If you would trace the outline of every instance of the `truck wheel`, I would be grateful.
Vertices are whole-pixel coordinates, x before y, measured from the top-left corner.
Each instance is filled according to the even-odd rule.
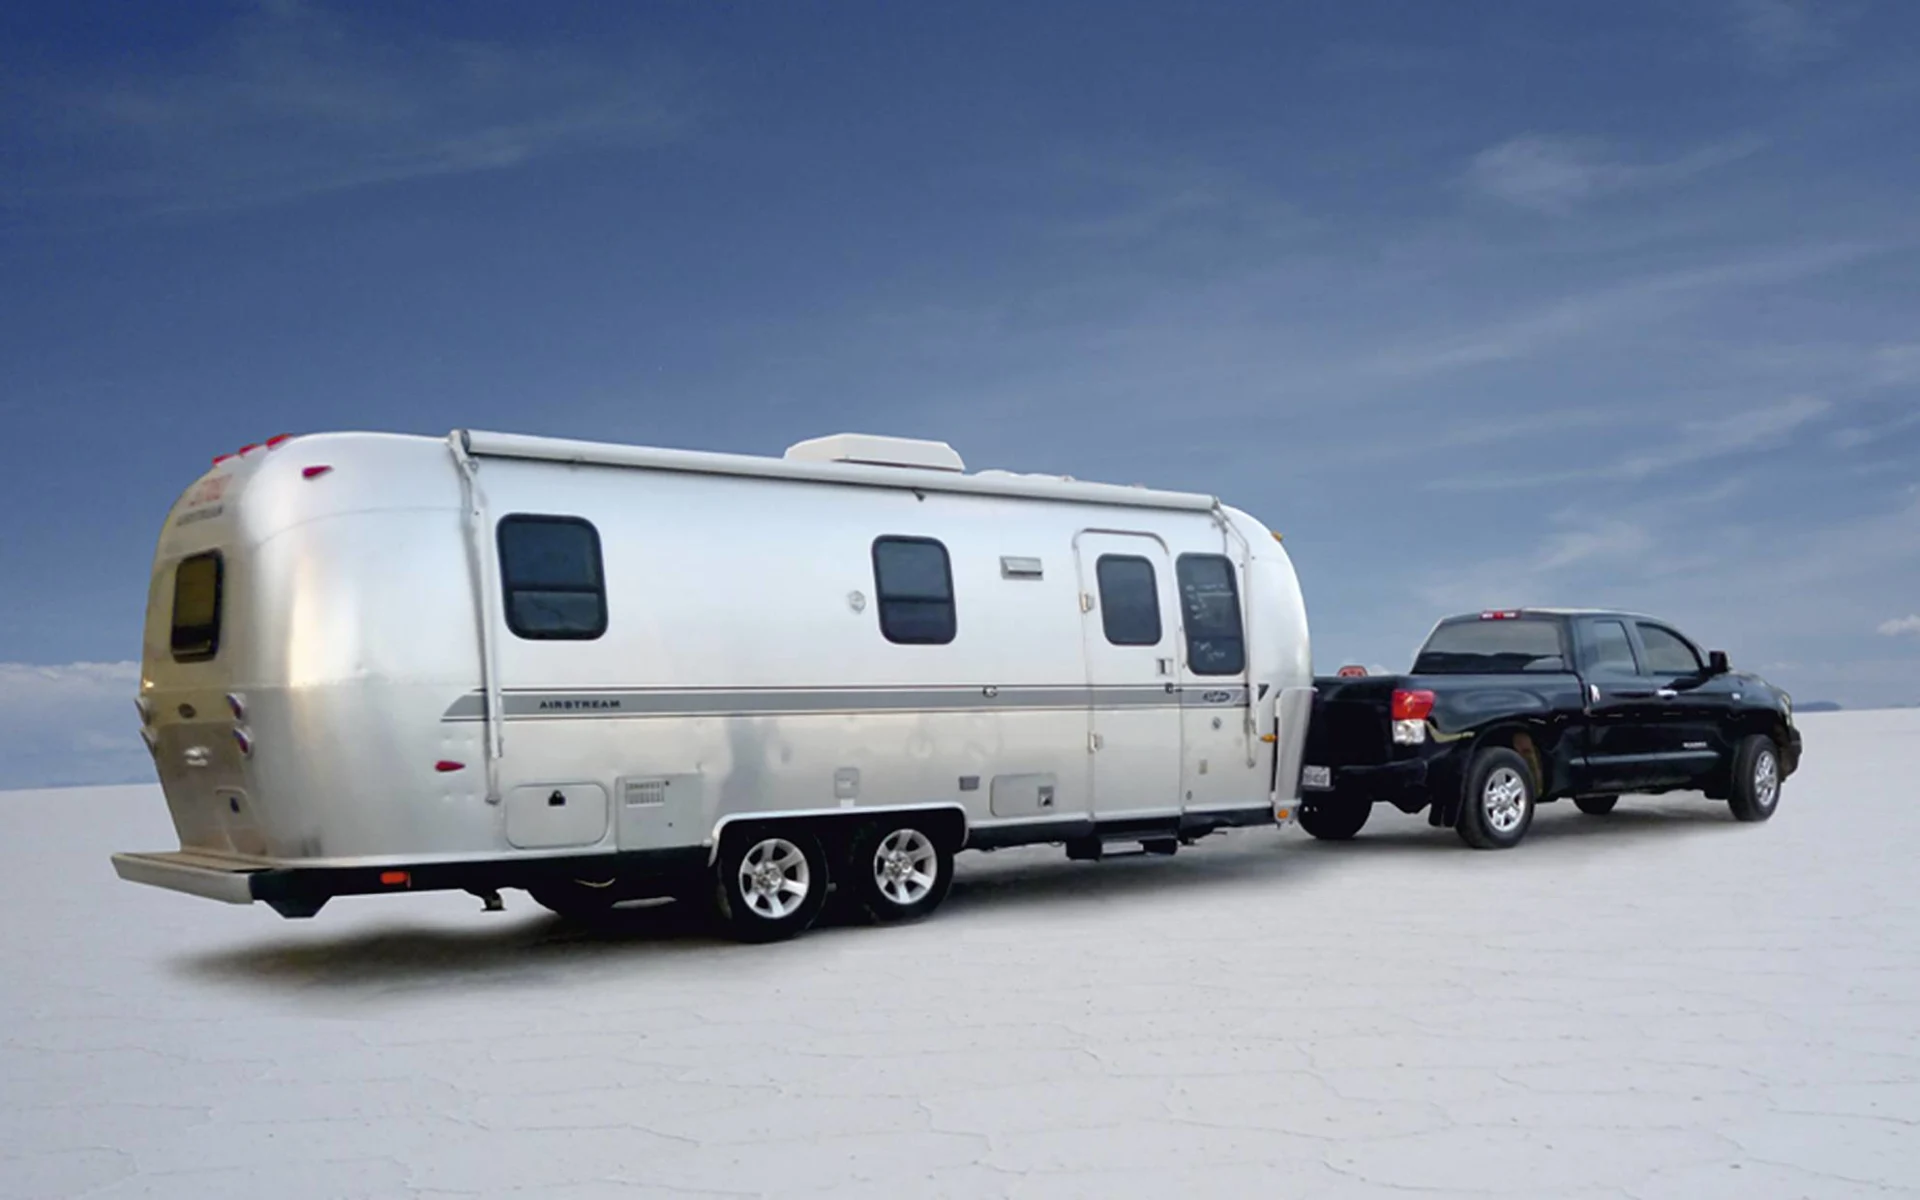
[[[1368,821],[1373,805],[1365,801],[1312,801],[1301,803],[1298,817],[1301,827],[1313,837],[1323,840],[1348,840],[1356,836]]]
[[[1600,816],[1609,814],[1618,802],[1618,796],[1587,796],[1575,798],[1575,804],[1579,811],[1587,815]]]
[[[1736,819],[1745,822],[1762,822],[1771,817],[1778,803],[1781,783],[1778,753],[1774,742],[1766,736],[1754,735],[1742,741],[1737,748],[1733,758],[1729,806]]]
[[[818,838],[802,829],[762,829],[730,833],[724,838],[715,864],[715,896],[717,913],[735,939],[748,942],[771,942],[795,936],[812,925],[826,902],[829,880],[828,863]]]
[[[1467,789],[1457,832],[1466,844],[1477,849],[1507,849],[1519,844],[1529,828],[1535,805],[1535,788],[1528,765],[1520,755],[1506,747],[1487,747],[1474,754],[1467,777]]]
[[[847,877],[860,910],[873,921],[887,923],[917,919],[930,914],[943,900],[952,886],[954,853],[937,834],[931,823],[908,816],[876,823],[863,829],[853,840],[848,854]]]

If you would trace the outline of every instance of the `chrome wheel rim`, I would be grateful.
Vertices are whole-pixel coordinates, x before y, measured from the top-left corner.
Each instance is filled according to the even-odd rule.
[[[756,915],[771,920],[777,920],[790,916],[801,907],[811,890],[811,871],[806,855],[797,845],[783,838],[771,837],[755,843],[742,858],[738,874],[739,890],[748,908]]]
[[[1779,785],[1779,778],[1777,761],[1773,753],[1763,751],[1758,757],[1754,768],[1753,779],[1753,789],[1757,804],[1762,809],[1770,809],[1777,800]]]
[[[894,904],[907,906],[925,899],[934,889],[939,868],[938,855],[930,839],[917,829],[901,828],[887,835],[876,848],[872,865],[874,882],[881,895]]]
[[[1503,835],[1511,833],[1520,825],[1524,812],[1526,789],[1525,784],[1516,771],[1507,767],[1500,767],[1490,774],[1483,788],[1482,804],[1488,823],[1494,831]]]

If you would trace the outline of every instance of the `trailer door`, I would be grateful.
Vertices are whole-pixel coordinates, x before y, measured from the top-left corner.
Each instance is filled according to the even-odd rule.
[[[1181,723],[1177,683],[1179,626],[1172,564],[1164,543],[1150,535],[1083,530],[1075,540],[1081,590],[1083,641],[1091,701],[1090,738],[1093,812],[1096,818],[1178,812],[1180,805]]]

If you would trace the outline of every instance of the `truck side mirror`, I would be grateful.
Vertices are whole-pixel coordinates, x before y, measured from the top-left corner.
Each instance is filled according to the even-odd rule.
[[[1714,650],[1709,652],[1709,674],[1717,676],[1729,673],[1730,668],[1728,657],[1725,651],[1719,650]]]

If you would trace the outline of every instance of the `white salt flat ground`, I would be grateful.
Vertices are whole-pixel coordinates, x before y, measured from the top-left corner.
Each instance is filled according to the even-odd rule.
[[[339,900],[305,924],[118,882],[106,854],[174,844],[154,788],[1,795],[0,1196],[328,1198],[493,1195],[1237,1196],[1876,1197],[1920,1192],[1920,712],[1806,717],[1808,760],[1770,824],[1744,827],[1704,799],[1630,800],[1606,820],[1550,805],[1518,851],[1482,854],[1389,809],[1348,846],[1263,829],[1225,835],[1173,858],[1070,864],[1055,850],[968,856],[948,906],[917,927],[827,929],[776,947],[723,945],[661,912],[637,914],[610,933],[571,932],[512,892],[503,915],[462,894]]]

